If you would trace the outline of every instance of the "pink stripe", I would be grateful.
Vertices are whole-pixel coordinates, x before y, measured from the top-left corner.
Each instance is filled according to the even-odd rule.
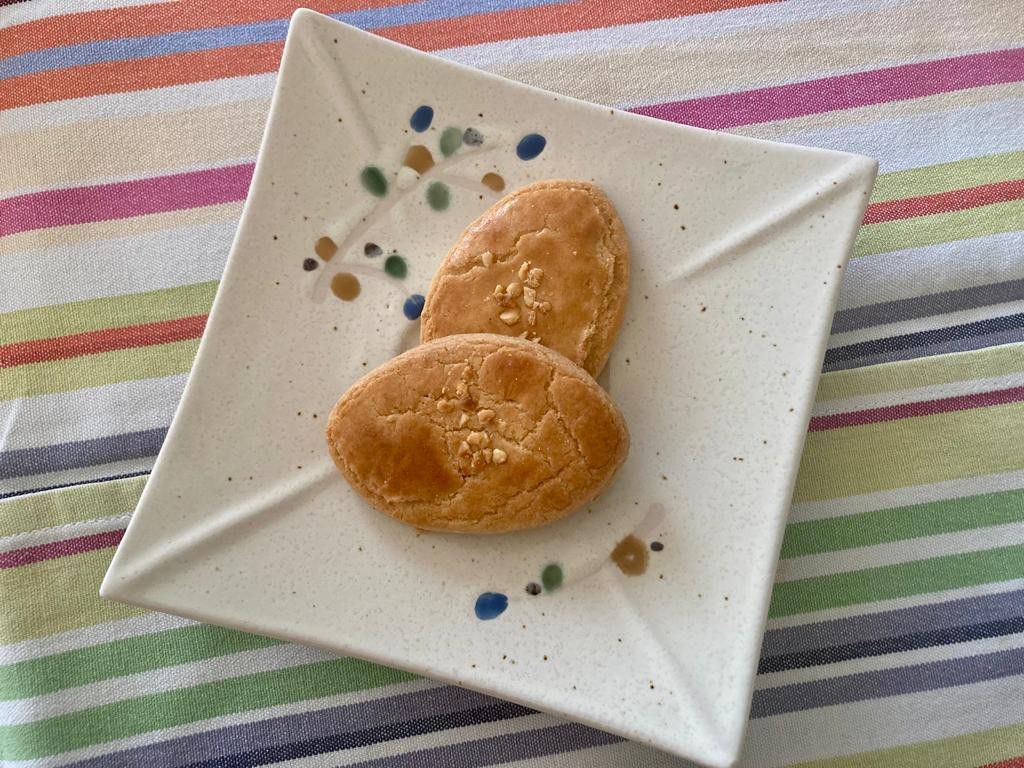
[[[14,550],[0,554],[0,569],[12,568],[33,563],[115,546],[119,543],[124,534],[123,528],[112,531],[105,532]]]
[[[0,236],[44,228],[110,220],[237,201],[245,198],[254,168],[252,163],[93,186],[52,190],[27,194],[0,201]]]
[[[952,91],[1024,80],[1024,47],[904,65],[752,90],[641,107],[631,110],[640,114],[708,129],[721,129],[927,96]]]
[[[811,418],[809,431],[820,431],[875,423],[963,410],[995,406],[1024,401],[1024,386],[1001,390],[876,408]]]

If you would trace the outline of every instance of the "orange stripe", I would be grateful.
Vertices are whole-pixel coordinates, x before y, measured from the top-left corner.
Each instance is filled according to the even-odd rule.
[[[0,49],[7,56],[58,46],[103,40],[152,35],[286,18],[298,7],[305,7],[327,14],[403,4],[409,0],[309,0],[299,3],[294,0],[254,0],[250,3],[231,0],[216,3],[200,2],[196,0],[181,0],[174,2],[76,13],[49,17],[0,30]]]
[[[871,204],[866,211],[863,223],[870,224],[969,209],[1024,198],[1024,179],[1017,179],[911,198],[893,200]]]
[[[782,0],[633,0],[628,3],[607,2],[603,0],[582,0],[574,3],[509,10],[373,30],[382,36],[422,50],[435,50],[452,47],[472,45],[510,39],[585,30],[714,12],[729,9],[778,2]]]
[[[58,337],[20,342],[0,346],[0,369],[41,362],[58,360],[111,351],[163,344],[197,338],[202,335],[207,318],[205,314],[178,319],[81,333]]]
[[[106,62],[24,75],[6,80],[0,92],[0,109],[101,94],[125,92],[269,72],[277,69],[283,43],[275,42],[231,47],[124,61]],[[781,0],[677,0],[661,3],[656,0],[635,0],[627,7],[605,4],[604,0],[583,0],[572,4],[513,10],[389,28],[379,31],[386,37],[425,50],[490,42],[518,37],[587,29],[712,12],[738,7],[777,2]]]

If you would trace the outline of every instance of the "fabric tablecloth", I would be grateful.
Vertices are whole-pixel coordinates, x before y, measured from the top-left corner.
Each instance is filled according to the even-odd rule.
[[[1020,0],[630,0],[621,4],[599,0],[321,0],[314,9],[438,55],[570,95],[703,127],[876,156],[881,173],[846,276],[786,532],[752,706],[743,766],[1024,766],[1024,131],[1024,22]],[[683,764],[654,750],[497,700],[366,663],[103,601],[96,589],[152,466],[186,379],[244,199],[291,11],[288,0],[125,3],[120,0],[0,2],[0,495],[0,678],[0,761],[5,766],[404,766],[657,767]]]

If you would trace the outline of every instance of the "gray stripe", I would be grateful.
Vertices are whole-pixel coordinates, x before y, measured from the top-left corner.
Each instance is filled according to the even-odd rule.
[[[95,757],[71,764],[76,768],[135,768],[139,766],[157,766],[169,768],[197,763],[243,752],[255,751],[377,726],[398,724],[419,718],[441,715],[494,704],[496,700],[485,695],[453,686],[439,686],[434,688],[362,702],[249,722],[176,738],[170,740]]]
[[[1019,617],[1024,609],[1024,590],[958,599],[942,603],[919,606],[766,631],[762,647],[762,657],[772,657],[790,653],[827,648],[834,646],[902,636],[925,631],[943,629]]]
[[[846,703],[935,690],[1024,674],[1024,647],[973,656],[854,674],[821,680],[780,686],[754,691],[750,717],[757,718]]]
[[[911,319],[934,316],[958,311],[1024,299],[1024,278],[988,284],[847,309],[837,312],[833,319],[831,334],[839,333]]]
[[[872,365],[950,353],[975,350],[1024,341],[1024,329],[1010,329],[989,334],[960,339],[954,339],[932,345],[927,345],[897,350],[828,363],[823,366],[823,371],[828,372],[858,368]]]
[[[168,428],[161,427],[153,429],[34,448],[17,449],[0,452],[0,479],[32,475],[109,463],[124,460],[155,456],[159,452]]]
[[[422,768],[426,766],[457,766],[461,768],[475,768],[575,751],[582,749],[622,742],[623,738],[574,723],[568,723],[551,727],[531,730],[403,753],[353,764],[350,768]]]

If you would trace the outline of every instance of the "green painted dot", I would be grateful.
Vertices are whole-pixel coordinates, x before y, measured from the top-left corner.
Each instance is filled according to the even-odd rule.
[[[436,211],[443,211],[449,207],[451,196],[449,188],[444,183],[435,181],[429,184],[426,193],[426,199],[431,208]]]
[[[541,579],[543,586],[546,591],[552,591],[557,589],[563,584],[563,573],[561,567],[557,564],[552,563],[546,566],[542,572]]]
[[[375,166],[367,166],[361,171],[360,178],[363,187],[371,194],[378,197],[383,197],[387,194],[388,186],[387,180],[382,170]]]
[[[443,156],[447,157],[451,155],[458,149],[462,142],[463,133],[459,128],[453,127],[446,127],[442,133],[440,140],[440,148]]]
[[[384,269],[387,274],[393,277],[401,279],[406,277],[408,270],[407,264],[404,258],[396,253],[388,256],[384,263]]]

